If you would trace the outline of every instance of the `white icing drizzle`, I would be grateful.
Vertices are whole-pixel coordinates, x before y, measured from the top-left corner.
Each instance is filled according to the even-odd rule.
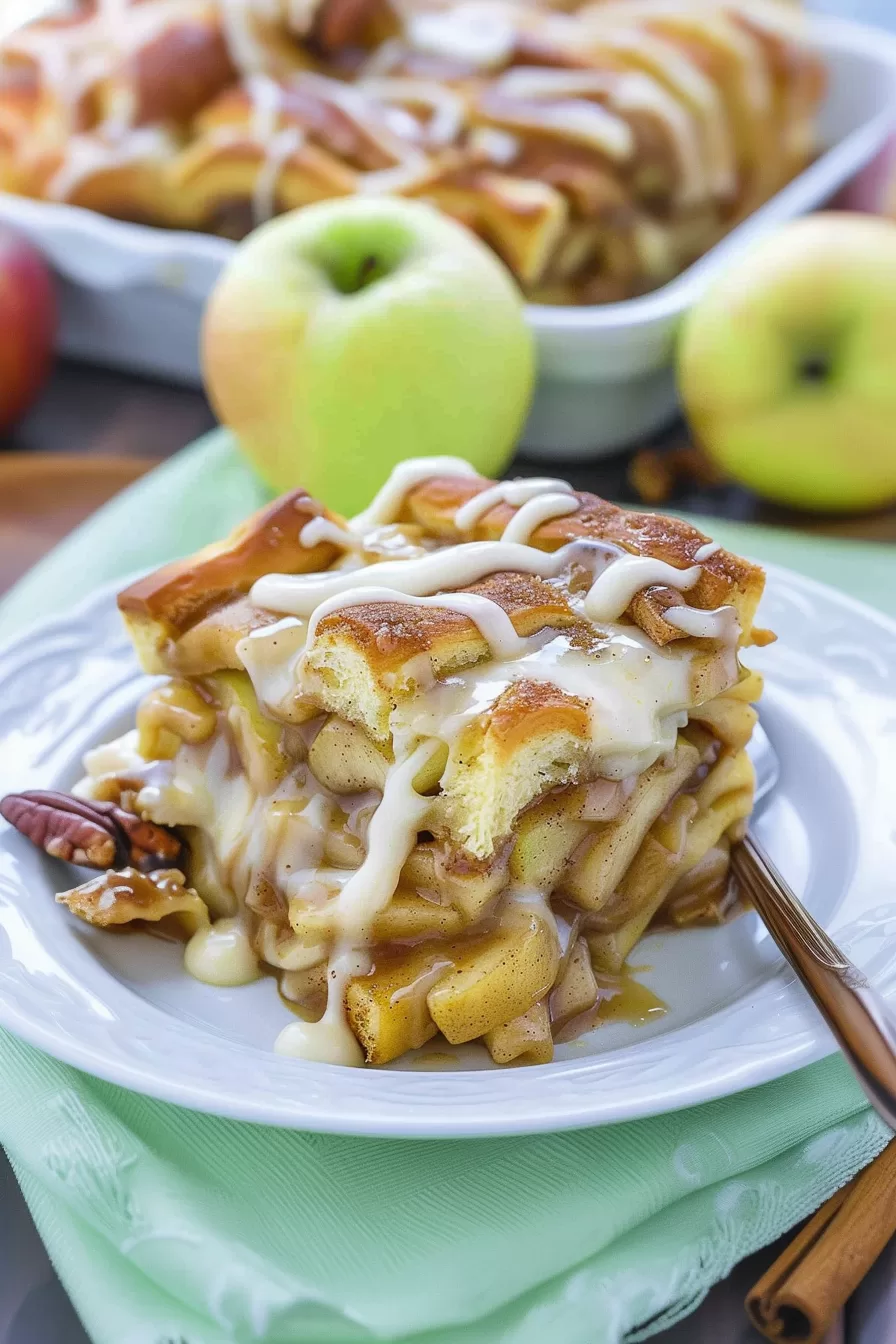
[[[127,28],[133,16],[128,14],[129,6],[128,0],[99,0],[97,8],[97,16],[102,31],[113,52],[120,52],[125,49],[127,42]]]
[[[395,764],[388,774],[381,802],[369,822],[366,860],[354,873],[337,898],[337,915],[343,936],[359,940],[367,936],[371,922],[390,900],[397,886],[401,870],[416,841],[416,836],[432,806],[432,799],[416,793],[413,786],[414,778],[441,746],[439,739],[421,742],[404,760]]]
[[[518,912],[528,915],[533,915],[547,925],[556,939],[561,953],[565,951],[561,937],[557,919],[546,895],[540,888],[515,884],[509,887],[505,895],[505,910],[512,914]]]
[[[303,145],[305,136],[298,126],[278,127],[283,107],[284,90],[278,82],[258,67],[257,62],[243,82],[251,102],[252,116],[249,130],[251,137],[263,150],[264,158],[257,174],[252,193],[252,207],[253,221],[257,225],[267,221],[275,214],[277,185],[286,163]]]
[[[207,984],[222,987],[233,987],[247,984],[259,978],[260,973],[257,958],[242,922],[235,918],[224,918],[195,933],[186,946],[184,957],[185,968],[195,978]]]
[[[547,493],[531,499],[521,507],[505,528],[501,539],[505,542],[527,543],[532,532],[544,523],[556,518],[576,512],[579,506],[577,498],[569,493]]]
[[[252,0],[218,0],[224,35],[231,61],[243,78],[266,69],[270,57],[254,26],[253,5]]]
[[[109,170],[142,160],[166,158],[171,154],[172,142],[166,132],[157,127],[141,127],[113,139],[105,139],[99,132],[73,136],[68,140],[64,160],[47,185],[45,191],[48,199],[62,201],[68,199],[77,186],[95,173]]]
[[[618,162],[628,162],[634,153],[635,141],[631,127],[622,117],[614,115],[599,103],[571,97],[564,101],[528,100],[515,91],[512,97],[502,86],[505,78],[496,82],[494,92],[483,102],[490,118],[510,127],[557,133],[592,148]]]
[[[715,85],[700,69],[669,41],[644,29],[607,28],[603,31],[598,24],[595,34],[600,47],[627,57],[655,76],[688,106],[694,109],[700,120],[707,173],[710,185],[717,197],[726,198],[734,191],[736,184],[736,161],[723,99]]]
[[[611,105],[620,111],[640,111],[653,115],[665,125],[679,169],[679,178],[676,195],[681,205],[694,204],[705,199],[709,194],[704,166],[703,150],[693,115],[651,77],[632,73],[620,79],[611,97]]]
[[[457,509],[454,518],[454,525],[459,532],[468,532],[493,508],[503,503],[519,507],[547,491],[572,493],[572,487],[565,481],[555,478],[539,478],[535,477],[499,482],[479,492]]]
[[[721,547],[719,542],[710,541],[702,545],[695,553],[693,558],[695,563],[702,564],[720,551]]]
[[[610,548],[572,543],[550,554],[529,546],[504,541],[468,543],[407,560],[388,561],[359,570],[307,575],[267,575],[255,582],[250,598],[260,606],[310,620],[308,643],[313,639],[319,620],[344,606],[381,600],[395,601],[397,596],[424,598],[446,590],[463,588],[497,572],[520,572],[544,578],[558,577],[574,555],[606,560]],[[617,552],[617,557],[598,573],[582,604],[585,616],[594,623],[617,621],[637,593],[656,583],[685,591],[694,586],[703,571],[696,565],[683,570],[654,558]]]
[[[549,554],[519,543],[496,541],[466,543],[411,559],[388,561],[359,570],[305,575],[267,575],[256,581],[251,591],[251,600],[262,607],[292,615],[310,617],[321,603],[355,590],[386,587],[411,596],[429,596],[439,591],[466,587],[492,573],[508,571],[555,578],[569,562],[568,548]],[[668,567],[671,573],[683,573]]]
[[[384,115],[384,108],[366,94],[360,87],[307,70],[301,76],[302,91],[336,107],[353,122],[360,132],[394,162],[397,167],[361,174],[358,188],[363,190],[367,180],[395,172],[399,169],[418,169],[422,165],[428,166],[428,161],[419,149],[391,130]]]
[[[394,522],[409,491],[419,484],[439,476],[475,476],[479,473],[464,459],[447,456],[435,456],[428,458],[409,459],[398,464],[372,501],[368,508],[351,520],[351,530],[362,533],[379,525]]]
[[[286,127],[275,134],[265,143],[265,157],[257,174],[252,193],[252,208],[253,222],[258,225],[267,221],[274,215],[277,203],[277,188],[281,174],[292,156],[300,150],[304,142],[303,132],[298,127]]]
[[[518,137],[509,132],[490,127],[477,127],[469,135],[470,148],[482,156],[490,163],[506,167],[515,160],[521,151],[522,143]]]
[[[594,652],[577,649],[566,634],[549,631],[530,640],[528,649],[516,658],[461,669],[392,711],[393,739],[438,736],[451,745],[472,721],[489,712],[500,696],[518,680],[547,682],[588,705],[594,767],[604,776],[619,781],[644,770],[674,748],[678,729],[687,719],[686,707],[692,702],[691,655],[681,648],[661,650],[635,626],[609,626],[604,644]]]
[[[666,621],[690,636],[699,638],[718,639],[735,645],[739,639],[740,629],[734,608],[728,605],[708,611],[693,608],[689,606],[676,606],[668,608],[663,614]]]
[[[350,980],[366,973],[370,962],[363,954],[351,953],[331,957],[328,966],[328,992],[327,1005],[323,1017],[317,1022],[291,1021],[278,1035],[274,1044],[275,1052],[284,1056],[322,1063],[360,1068],[364,1063],[363,1051],[348,1022],[344,1004],[345,994]]]
[[[124,775],[133,770],[138,770],[146,764],[138,749],[139,733],[135,727],[119,737],[86,752],[83,759],[85,769],[90,776],[118,773]]]
[[[607,151],[626,159],[632,151],[631,130],[626,122],[615,117],[613,113],[645,112],[663,123],[679,166],[679,198],[682,203],[693,203],[707,195],[702,149],[695,119],[654,77],[639,71],[618,72],[562,70],[519,67],[504,75],[497,86],[500,93],[511,99],[532,100],[537,103],[539,118],[560,129],[567,123],[571,134],[580,134],[587,129],[587,139],[596,133],[598,145],[606,141]]]
[[[51,27],[45,27],[38,23],[31,27],[21,28],[10,34],[2,33],[4,53],[24,55],[35,62],[39,70],[41,83],[53,91],[71,124],[79,101],[85,89],[85,74],[83,58],[86,34],[83,29],[92,25],[80,25],[82,42],[74,44]],[[7,21],[5,7],[0,7],[0,26]],[[23,21],[20,14],[18,22]]]
[[[299,537],[300,544],[303,548],[312,549],[322,542],[329,542],[351,551],[360,549],[364,539],[355,532],[343,528],[331,520],[321,516],[312,519],[302,527]]]
[[[355,190],[362,195],[384,195],[397,193],[422,184],[432,175],[432,168],[426,156],[421,153],[409,157],[394,167],[362,173],[358,177]]]
[[[444,12],[410,12],[405,27],[406,37],[415,50],[433,55],[445,57],[481,69],[486,69],[505,63],[512,55],[516,39],[514,26],[509,16],[498,7],[486,4],[468,3],[455,6]]]
[[[573,558],[593,556],[605,561],[616,549],[591,543],[583,545],[574,542],[550,554],[516,542],[496,541],[467,543],[407,560],[388,561],[359,570],[307,575],[267,575],[255,582],[250,597],[257,605],[299,617],[314,617],[324,603],[328,614],[339,607],[349,595],[353,603],[377,599],[363,595],[362,590],[388,589],[411,597],[427,597],[443,590],[461,589],[495,572],[518,572],[545,578],[556,578]],[[594,622],[617,620],[638,592],[657,583],[684,591],[694,586],[702,571],[698,565],[683,570],[651,557],[615,552],[617,557],[601,570],[584,600],[584,614]]]
[[[287,617],[275,623],[254,630],[238,642],[236,648],[237,656],[250,677],[260,705],[288,719],[288,704],[295,697],[297,683],[296,670],[306,643],[306,622]]]
[[[429,107],[431,115],[424,128],[426,140],[432,145],[443,146],[456,140],[464,122],[464,104],[459,94],[433,81],[397,77],[389,78],[374,77],[360,80],[357,87],[374,99],[387,105],[399,105],[391,109],[405,111],[406,129],[398,132],[410,138],[419,138],[420,127],[416,119],[404,110],[408,107]]]
[[[272,77],[260,71],[255,71],[244,80],[244,88],[250,99],[252,108],[252,118],[250,126],[250,135],[265,145],[276,133],[283,104],[283,89]]]
[[[626,554],[617,559],[598,576],[584,600],[584,612],[591,621],[599,623],[618,620],[637,593],[650,586],[663,585],[685,591],[697,584],[702,572],[699,565],[682,570],[660,560],[649,557]]]
[[[387,39],[373,49],[363,62],[360,68],[360,79],[388,76],[403,60],[406,53],[405,45],[401,38],[393,37]]]
[[[735,67],[739,89],[754,115],[765,116],[771,105],[772,93],[769,73],[759,43],[742,28],[733,23],[723,13],[690,9],[677,11],[673,9],[659,11],[656,21],[658,27],[686,37],[694,35],[711,46],[719,47],[730,56],[729,69]],[[649,5],[646,10],[649,20],[654,17]]]
[[[304,35],[310,28],[316,11],[318,7],[318,0],[288,0],[286,5],[289,25],[292,32],[300,36]],[[273,18],[277,19],[277,0],[272,0]]]
[[[420,124],[412,114],[404,107],[393,104],[387,104],[384,109],[384,118],[390,130],[394,133],[412,141],[420,137]]]
[[[322,603],[315,611],[308,628],[307,645],[311,646],[320,621],[333,612],[370,602],[397,603],[418,608],[446,609],[467,617],[475,624],[496,658],[508,658],[515,657],[529,647],[528,641],[517,635],[509,616],[500,605],[483,595],[463,592],[451,592],[430,596],[412,596],[390,588],[373,588],[336,595]]]
[[[335,901],[339,942],[336,955],[330,959],[327,1006],[319,1023],[290,1023],[280,1034],[274,1046],[279,1053],[322,1062],[360,1065],[364,1062],[362,1050],[348,1022],[345,1009],[345,996],[349,980],[366,973],[370,963],[365,948],[373,919],[391,901],[402,868],[416,841],[416,836],[433,802],[413,789],[413,780],[440,745],[438,741],[424,742],[389,771],[381,803],[369,823],[366,859],[347,881]]]

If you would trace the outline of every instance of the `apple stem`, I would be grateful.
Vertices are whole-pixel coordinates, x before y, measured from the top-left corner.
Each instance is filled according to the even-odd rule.
[[[377,258],[372,254],[368,254],[361,262],[358,273],[357,284],[357,288],[361,289],[376,272],[378,268]]]

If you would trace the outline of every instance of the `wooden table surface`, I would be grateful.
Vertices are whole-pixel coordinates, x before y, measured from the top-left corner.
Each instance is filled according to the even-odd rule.
[[[0,440],[0,593],[6,589],[58,540],[108,498],[214,425],[214,418],[204,397],[197,391],[83,365],[60,362],[36,405],[13,432]],[[763,504],[747,491],[727,485],[708,488],[689,483],[678,489],[669,502],[679,508],[741,520],[797,527],[831,535],[896,542],[896,510],[857,518],[825,519],[794,513]],[[550,462],[550,474],[563,476],[578,486],[622,502],[639,502],[628,479],[631,452],[587,464]],[[518,474],[529,473],[539,465],[521,458],[509,469]],[[661,446],[683,440],[680,426],[662,437]]]

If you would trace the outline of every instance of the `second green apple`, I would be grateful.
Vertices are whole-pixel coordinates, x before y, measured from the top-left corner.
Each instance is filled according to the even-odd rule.
[[[206,310],[202,338],[203,363],[209,399],[264,479],[278,491],[300,484],[349,515],[367,503],[396,463],[408,457],[444,454],[466,457],[483,475],[498,475],[506,466],[527,413],[534,381],[534,350],[518,290],[502,263],[470,232],[425,205],[401,200],[352,198],[313,205],[277,219],[257,230],[240,246],[217,284]]]
[[[829,512],[874,508],[896,501],[896,222],[866,215],[828,211],[789,223],[730,263],[685,319],[679,346],[679,389],[691,427],[704,447],[734,479],[783,504]]]

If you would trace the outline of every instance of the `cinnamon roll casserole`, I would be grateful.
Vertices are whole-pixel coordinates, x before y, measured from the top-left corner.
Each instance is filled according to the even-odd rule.
[[[488,0],[439,5],[418,0],[77,0],[63,15],[34,22],[0,43],[0,189],[152,225],[240,237],[270,216],[315,201],[359,193],[392,193],[428,201],[475,231],[500,255],[532,302],[590,305],[639,295],[674,276],[800,171],[816,151],[815,119],[826,81],[807,18],[785,0],[624,0],[568,6]]]

